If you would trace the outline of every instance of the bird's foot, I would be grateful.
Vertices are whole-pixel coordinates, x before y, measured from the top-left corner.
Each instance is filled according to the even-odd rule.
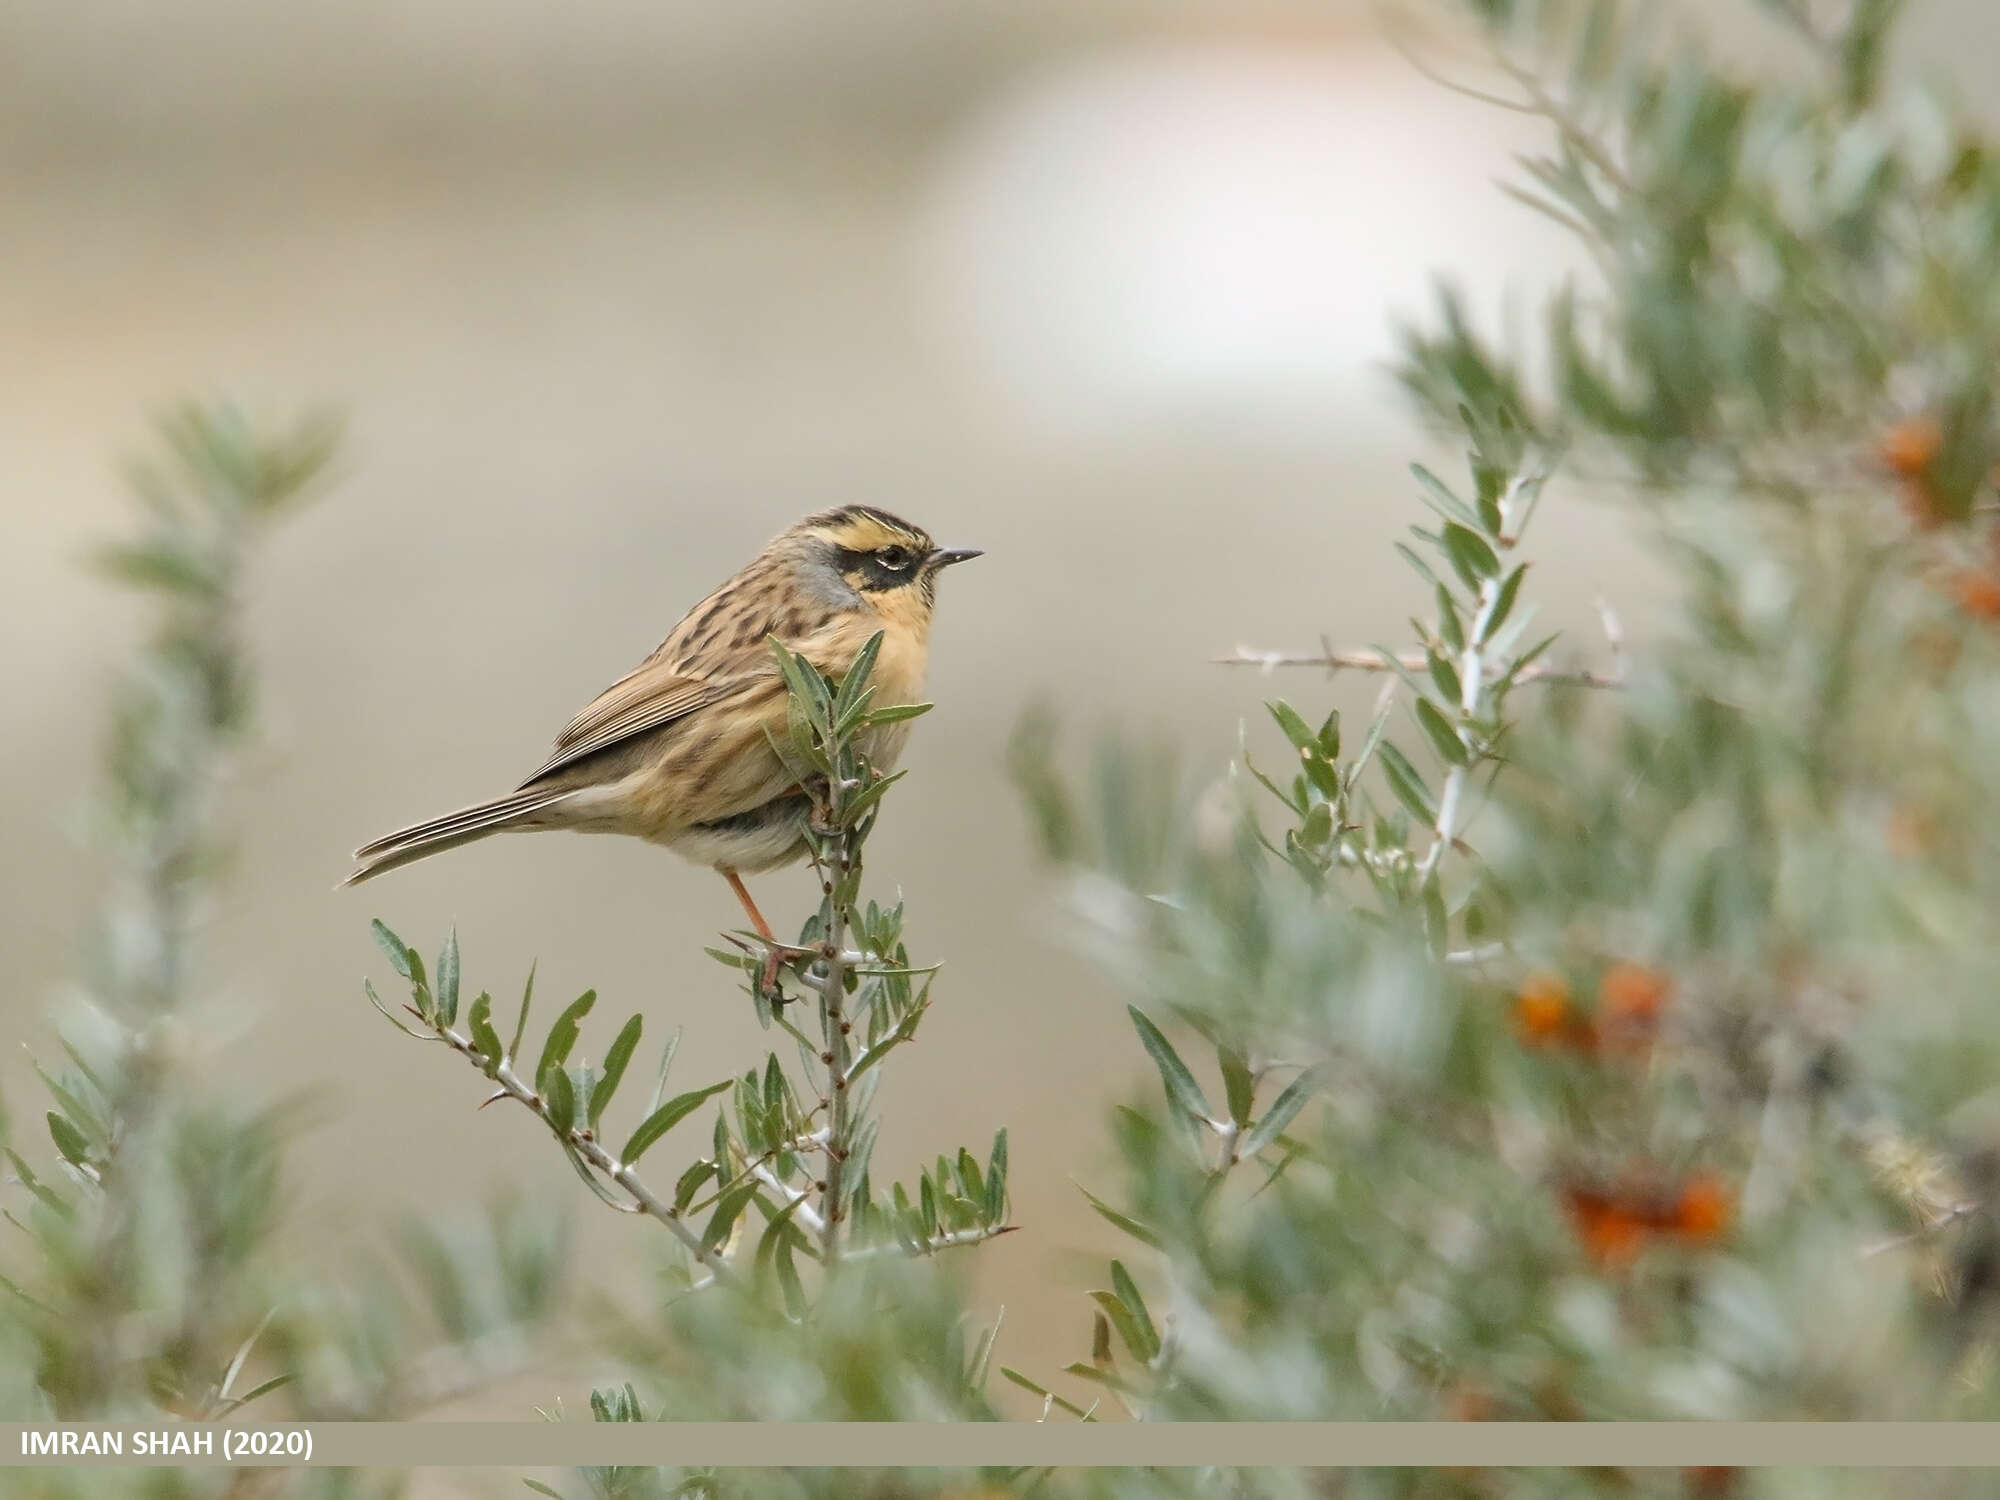
[[[792,997],[786,995],[779,983],[780,971],[802,961],[818,959],[818,949],[806,948],[753,934],[724,934],[728,941],[750,957],[762,952],[762,960],[753,975],[754,994],[777,1008],[789,1002]]]

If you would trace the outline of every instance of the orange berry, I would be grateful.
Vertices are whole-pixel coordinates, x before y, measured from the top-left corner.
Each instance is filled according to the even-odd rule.
[[[1688,1180],[1682,1187],[1674,1206],[1673,1227],[1680,1235],[1698,1242],[1718,1240],[1730,1223],[1732,1200],[1725,1184],[1713,1174],[1702,1174]]]
[[[1601,1267],[1622,1266],[1635,1259],[1643,1247],[1649,1232],[1645,1218],[1628,1204],[1591,1189],[1573,1186],[1566,1191],[1566,1202],[1575,1230],[1587,1256]]]
[[[1943,427],[1934,417],[1919,415],[1898,421],[1886,430],[1878,442],[1877,456],[1885,467],[1901,478],[1910,479],[1921,475],[1936,457],[1944,442]]]
[[[1907,479],[1898,484],[1898,500],[1907,517],[1919,530],[1930,530],[1940,525],[1945,518],[1927,482],[1921,479]]]
[[[1460,1381],[1448,1391],[1445,1403],[1446,1420],[1461,1422],[1482,1422],[1495,1420],[1497,1405],[1490,1392],[1476,1382]]]
[[[1516,997],[1513,1013],[1516,1028],[1523,1041],[1534,1046],[1552,1046],[1561,1039],[1568,1019],[1570,999],[1568,987],[1560,977],[1550,974],[1535,974],[1524,981]]]
[[[1656,1016],[1669,991],[1669,981],[1656,971],[1636,964],[1621,961],[1605,970],[1599,981],[1599,1002],[1611,1016],[1627,1021],[1650,1021]]]
[[[1910,859],[1921,855],[1933,844],[1934,830],[1931,820],[1921,812],[1906,805],[1899,805],[1891,810],[1886,820],[1883,834],[1885,845],[1891,853],[1899,858]]]
[[[1975,618],[1990,621],[2000,620],[2000,577],[1988,570],[1968,569],[1957,574],[1953,581],[1952,592],[1956,601],[1963,612]]]
[[[1935,418],[1919,415],[1894,423],[1878,441],[1877,456],[1882,465],[1901,481],[1898,487],[1899,501],[1912,523],[1921,529],[1935,528],[1943,518],[1929,483],[1929,471],[1945,440],[1942,426]]]

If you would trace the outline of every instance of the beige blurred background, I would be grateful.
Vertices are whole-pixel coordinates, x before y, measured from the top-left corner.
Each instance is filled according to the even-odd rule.
[[[1575,264],[1559,236],[1490,186],[1533,130],[1419,78],[1356,4],[1024,3],[431,0],[0,2],[0,459],[8,542],[0,551],[1,1035],[47,1046],[46,1016],[74,962],[95,879],[80,844],[106,687],[139,618],[74,565],[127,514],[114,463],[172,396],[230,392],[269,415],[329,397],[352,422],[342,482],[270,548],[254,601],[268,730],[233,794],[242,870],[213,916],[208,975],[242,1028],[216,1081],[266,1093],[324,1084],[330,1109],[293,1157],[291,1227],[302,1259],[339,1263],[407,1211],[466,1211],[502,1182],[544,1195],[573,1217],[578,1276],[639,1293],[645,1225],[601,1211],[525,1117],[476,1112],[478,1079],[393,1033],[360,997],[374,913],[427,947],[456,919],[472,983],[510,994],[536,956],[545,997],[597,986],[610,1013],[644,1009],[655,1037],[684,1024],[683,1079],[708,1079],[761,1055],[767,1039],[700,947],[738,914],[719,880],[635,842],[505,838],[336,894],[355,842],[516,782],[572,711],[648,651],[689,604],[800,513],[849,500],[884,506],[989,556],[945,580],[928,718],[874,850],[875,877],[911,893],[913,946],[949,962],[919,1053],[884,1088],[884,1169],[1011,1127],[1019,1233],[975,1253],[981,1305],[1008,1309],[1001,1358],[1046,1373],[1088,1347],[1076,1251],[1113,1246],[1069,1182],[1102,1170],[1099,1119],[1143,1073],[1115,988],[1068,948],[999,758],[1026,705],[1048,700],[1082,739],[1107,723],[1173,736],[1196,769],[1218,773],[1271,685],[1205,661],[1230,645],[1389,640],[1424,602],[1387,544],[1418,512],[1401,466],[1423,451],[1384,369],[1394,317],[1423,315],[1433,274],[1454,276],[1494,327]],[[1544,614],[1593,651],[1588,597],[1609,590],[1644,630],[1648,597],[1632,518],[1565,499],[1544,512]],[[1947,66],[1975,96],[2000,55],[2000,6],[1920,3],[1911,66]],[[463,1405],[457,1413],[513,1417],[590,1379],[580,1367]],[[812,895],[794,871],[756,882],[781,927]],[[6,1049],[0,1083],[21,1118],[39,1111],[21,1050]],[[1317,709],[1334,690],[1303,674],[1284,689]]]

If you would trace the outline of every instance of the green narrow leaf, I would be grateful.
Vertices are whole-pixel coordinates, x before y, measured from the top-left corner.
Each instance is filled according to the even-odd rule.
[[[59,1111],[69,1116],[70,1121],[90,1137],[102,1139],[109,1135],[109,1129],[99,1117],[98,1112],[87,1104],[81,1095],[53,1077],[39,1062],[33,1062],[34,1071],[57,1103]],[[4,1117],[0,1117],[0,1130],[4,1130]]]
[[[983,1203],[985,1195],[984,1181],[978,1163],[965,1148],[961,1147],[954,1164],[954,1173],[964,1198],[976,1204]]]
[[[1302,821],[1296,835],[1297,843],[1311,850],[1319,850],[1331,839],[1333,831],[1333,814],[1329,803],[1321,802],[1313,806]],[[1225,1086],[1231,1081],[1225,1073]]]
[[[802,1196],[792,1200],[770,1217],[760,1237],[753,1259],[754,1270],[759,1279],[772,1272],[777,1247],[791,1240],[798,1232],[790,1221],[797,1209],[807,1200]]]
[[[1282,731],[1295,748],[1303,752],[1316,752],[1318,748],[1318,737],[1289,703],[1282,699],[1267,702],[1266,707]]]
[[[674,1199],[674,1207],[683,1213],[705,1183],[716,1171],[716,1164],[710,1160],[698,1160],[685,1170],[677,1182]]]
[[[890,786],[907,774],[907,770],[900,770],[890,774],[880,776],[846,801],[842,809],[843,820],[850,827],[868,810],[881,800]]]
[[[393,1011],[381,998],[370,980],[363,978],[364,993],[375,1009],[407,1035],[422,1041],[437,1040],[433,1034],[415,1029],[400,1015]]]
[[[1239,1127],[1247,1126],[1253,1101],[1254,1085],[1247,1063],[1242,1053],[1225,1046],[1218,1048],[1218,1062],[1225,1086],[1226,1100],[1231,1120]],[[1325,812],[1323,804],[1313,810],[1315,814]],[[1325,842],[1321,836],[1315,842]]]
[[[1111,1263],[1113,1287],[1119,1299],[1130,1311],[1143,1338],[1143,1347],[1137,1351],[1148,1363],[1159,1353],[1160,1339],[1137,1286],[1122,1263],[1115,1259]]]
[[[1421,464],[1412,463],[1409,470],[1419,484],[1419,497],[1448,523],[1461,523],[1469,528],[1479,525],[1475,512],[1462,501],[1433,473]]]
[[[590,1165],[586,1163],[573,1144],[566,1137],[561,1143],[564,1154],[578,1177],[599,1200],[622,1211],[630,1208],[627,1200],[609,1189]]]
[[[589,1124],[594,1131],[621,1081],[641,1037],[643,1022],[640,1014],[634,1014],[625,1024],[605,1055],[602,1074],[591,1094],[588,1110]]]
[[[89,1147],[87,1140],[69,1119],[56,1111],[48,1111],[46,1117],[49,1132],[59,1154],[73,1165],[81,1167],[88,1163]]]
[[[1404,754],[1386,738],[1380,742],[1377,753],[1390,789],[1400,803],[1426,825],[1434,823],[1436,816],[1435,804],[1424,781]]]
[[[1102,1290],[1091,1290],[1088,1295],[1095,1301],[1132,1355],[1143,1364],[1152,1357],[1146,1350],[1146,1343],[1135,1316],[1114,1293]]]
[[[991,1357],[994,1350],[1005,1310],[1003,1305],[996,1315],[995,1322],[982,1331],[967,1366],[965,1388],[971,1392],[983,1392],[988,1380]]]
[[[677,1027],[664,1046],[656,1077],[656,1082],[645,1110],[647,1115],[658,1109],[665,1096],[665,1089],[672,1063],[680,1045],[684,1031],[683,1027]]]
[[[1438,609],[1438,630],[1453,652],[1463,652],[1465,645],[1464,631],[1455,600],[1449,591],[1440,583],[1434,588]]]
[[[378,918],[371,921],[371,929],[378,944],[389,958],[393,968],[405,980],[413,978],[410,962],[410,952],[401,939]]]
[[[1179,1110],[1201,1120],[1212,1119],[1212,1112],[1200,1087],[1164,1035],[1146,1015],[1136,1007],[1128,1004],[1128,1012],[1144,1046],[1160,1073],[1169,1101]]]
[[[1463,695],[1461,679],[1454,664],[1445,654],[1433,648],[1426,651],[1429,672],[1445,703],[1455,706],[1460,703]]]
[[[535,980],[536,965],[533,961],[525,983],[523,995],[512,1040],[507,1050],[506,1056],[510,1062],[518,1058],[528,1019]]]
[[[131,585],[187,595],[214,596],[221,581],[212,562],[175,541],[163,539],[140,542],[113,544],[97,549],[90,562],[106,576]]]
[[[1441,586],[1440,581],[1432,568],[1424,561],[1420,555],[1405,543],[1398,541],[1391,545],[1415,571],[1426,581],[1436,586]]]
[[[1324,1081],[1324,1067],[1317,1065],[1301,1073],[1278,1096],[1264,1116],[1244,1136],[1238,1148],[1239,1158],[1254,1157],[1273,1142],[1286,1129]]]
[[[1485,623],[1480,640],[1481,646],[1491,640],[1504,624],[1513,608],[1529,564],[1522,563],[1509,573],[1498,591],[1493,608]]]
[[[489,1078],[495,1075],[502,1055],[500,1039],[491,1023],[491,996],[483,992],[475,998],[468,1015],[468,1026],[473,1042],[481,1057],[484,1070]]]
[[[1481,530],[1487,538],[1499,538],[1503,529],[1503,521],[1498,501],[1498,492],[1491,484],[1481,483],[1477,495],[1477,507]]]
[[[1437,874],[1434,870],[1423,886],[1422,895],[1427,936],[1434,956],[1442,958],[1448,948],[1449,922]]]
[[[1012,1383],[1050,1402],[1054,1407],[1079,1418],[1088,1418],[1087,1410],[1053,1393],[1018,1370],[1008,1366],[1000,1366],[1000,1374]]]
[[[931,711],[935,705],[928,702],[892,705],[871,709],[864,715],[865,722],[871,727],[905,721],[918,717]]]
[[[1374,758],[1386,733],[1391,705],[1385,702],[1381,710],[1374,715],[1360,753],[1348,767],[1346,779],[1347,788],[1351,791],[1361,774]]]
[[[595,990],[587,990],[565,1009],[551,1028],[535,1072],[536,1083],[540,1088],[542,1077],[552,1069],[560,1069],[565,1063],[577,1039],[581,1022],[593,1006],[596,998]]]
[[[854,1136],[845,1168],[840,1206],[845,1210],[852,1206],[866,1185],[868,1170],[879,1134],[880,1119],[869,1119]]]
[[[793,1258],[793,1240],[788,1236],[781,1240],[774,1254],[774,1268],[788,1315],[795,1320],[803,1320],[808,1306],[802,1283]]]
[[[644,1151],[710,1098],[732,1087],[734,1079],[725,1079],[715,1084],[679,1095],[658,1108],[639,1126],[620,1154],[626,1164],[634,1163]]]
[[[759,1185],[755,1178],[746,1178],[721,1194],[701,1238],[701,1247],[704,1254],[714,1251],[726,1241],[735,1223],[757,1192]]]
[[[546,1070],[539,1085],[545,1104],[546,1115],[550,1124],[559,1134],[566,1135],[573,1129],[575,1122],[575,1095],[573,1083],[565,1069],[558,1065]]]
[[[770,1139],[770,1130],[764,1114],[761,1092],[756,1071],[752,1069],[746,1076],[735,1080],[733,1093],[740,1131],[747,1150],[754,1154],[762,1151]]]
[[[291,1382],[295,1378],[292,1374],[286,1373],[274,1376],[258,1384],[228,1404],[228,1411],[232,1413],[265,1395]]]
[[[421,957],[413,947],[405,946],[405,957],[410,969],[411,981],[418,1004],[433,1017],[436,1013],[434,999]]]
[[[1338,769],[1329,761],[1315,750],[1301,753],[1301,762],[1307,780],[1329,800],[1337,799],[1342,791]]]
[[[1004,1127],[996,1132],[987,1167],[985,1217],[989,1224],[1004,1223],[1007,1194],[1006,1183],[1008,1167],[1007,1131]]]
[[[838,694],[833,706],[833,716],[837,720],[856,704],[859,697],[868,685],[884,638],[884,632],[878,630],[864,643],[842,677]]]
[[[762,1083],[762,1100],[763,1110],[774,1138],[782,1138],[787,1132],[786,1127],[790,1123],[786,1106],[788,1094],[784,1077],[775,1052],[768,1055]]]
[[[435,992],[444,1024],[448,1026],[455,1023],[458,1007],[460,975],[460,951],[454,923],[449,929],[446,941],[438,956]]]
[[[1411,691],[1414,696],[1423,697],[1426,689],[1395,652],[1378,643],[1371,643],[1370,647],[1382,662],[1384,669],[1396,675]]]
[[[830,733],[832,700],[826,681],[810,663],[772,635],[769,639],[793,702],[806,717],[807,722],[823,736]]]
[[[1539,641],[1515,659],[1509,666],[1504,679],[1509,685],[1523,671],[1545,653],[1559,638],[1559,633],[1552,633]]]
[[[1476,591],[1484,581],[1498,576],[1501,567],[1489,544],[1472,529],[1449,523],[1443,532],[1443,542],[1448,557],[1468,588]]]
[[[1441,758],[1453,766],[1464,767],[1470,765],[1470,752],[1442,712],[1426,698],[1415,701],[1415,715],[1422,729]]]
[[[858,697],[851,705],[837,713],[834,723],[834,737],[836,741],[846,742],[866,720],[868,707],[873,701],[876,689],[872,683],[862,689]]]
[[[76,1212],[74,1206],[66,1199],[42,1182],[18,1153],[7,1147],[0,1147],[0,1155],[4,1155],[12,1165],[20,1184],[48,1208],[66,1220],[73,1220]]]
[[[1116,1209],[1079,1184],[1075,1184],[1092,1208],[1109,1222],[1134,1238],[1156,1250],[1164,1250],[1165,1242],[1159,1232]]]

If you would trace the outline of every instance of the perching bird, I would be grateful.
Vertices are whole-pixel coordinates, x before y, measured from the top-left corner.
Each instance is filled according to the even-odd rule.
[[[774,636],[830,677],[840,677],[872,634],[884,634],[871,678],[879,705],[910,703],[923,691],[937,575],[946,566],[981,555],[976,548],[939,548],[918,528],[876,508],[850,506],[811,515],[773,539],[754,560],[693,608],[640,666],[601,694],[560,734],[548,759],[512,793],[397,831],[359,848],[349,884],[502,831],[560,829],[634,835],[716,868],[730,884],[760,937],[777,941],[739,877],[792,863],[806,852],[803,824],[811,803],[773,750],[767,732],[783,744],[788,722],[788,695],[767,638]],[[907,736],[907,721],[879,727],[868,754],[877,770],[892,768]]]

